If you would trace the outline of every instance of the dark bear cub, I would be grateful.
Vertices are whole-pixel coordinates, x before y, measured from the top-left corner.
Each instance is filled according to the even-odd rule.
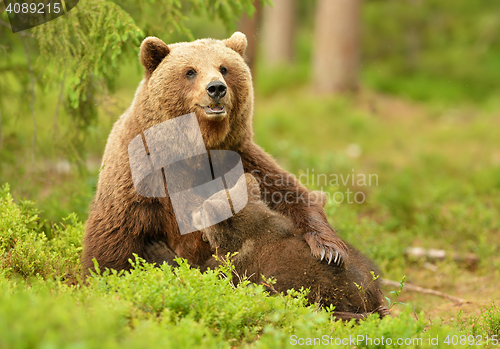
[[[346,269],[320,260],[311,255],[310,248],[300,232],[289,218],[271,209],[261,200],[259,187],[253,175],[247,174],[242,176],[236,186],[229,190],[231,199],[235,197],[235,188],[243,181],[247,182],[248,204],[239,212],[227,220],[207,228],[206,222],[216,214],[227,194],[223,191],[214,195],[203,204],[192,216],[193,224],[202,231],[203,240],[209,243],[218,257],[224,257],[229,252],[239,252],[232,258],[237,274],[248,276],[250,281],[257,283],[263,282],[262,276],[276,278],[274,288],[279,292],[285,292],[290,289],[311,288],[307,299],[312,303],[317,302],[323,306],[334,305],[335,309],[334,315],[339,319],[345,320],[354,319],[359,320],[376,311],[381,317],[388,314],[388,310],[383,304],[383,298],[378,280],[374,280],[371,271],[377,272],[373,264],[357,250],[349,246],[349,257]],[[324,193],[313,191],[311,198],[324,204],[326,200]],[[220,263],[213,257],[205,264],[204,268],[214,268]]]

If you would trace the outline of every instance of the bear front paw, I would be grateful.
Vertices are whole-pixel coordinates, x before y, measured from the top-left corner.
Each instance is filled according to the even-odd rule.
[[[390,311],[387,307],[383,306],[381,306],[375,310],[374,313],[378,313],[381,319],[382,318],[390,315]]]
[[[341,239],[336,236],[332,234],[327,235],[315,232],[309,232],[304,235],[305,240],[310,246],[312,255],[317,258],[321,260],[327,260],[329,265],[332,262],[340,267],[345,266],[348,256],[348,250],[346,245]]]
[[[165,262],[170,265],[176,267],[178,266],[178,263],[173,260],[178,257],[176,255],[165,242],[161,241],[149,241],[145,246],[143,253],[143,258],[149,263],[156,263],[157,266],[161,266]]]

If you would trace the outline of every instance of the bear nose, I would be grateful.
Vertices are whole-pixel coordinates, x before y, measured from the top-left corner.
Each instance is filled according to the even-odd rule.
[[[208,84],[206,88],[207,94],[218,103],[220,99],[224,97],[226,94],[227,88],[225,84],[223,82],[219,81],[213,81]]]

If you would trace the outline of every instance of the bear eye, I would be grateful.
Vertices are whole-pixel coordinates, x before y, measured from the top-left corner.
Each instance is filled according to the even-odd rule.
[[[226,67],[222,66],[220,68],[220,72],[222,75],[226,75],[228,73],[228,69]]]
[[[197,73],[196,72],[194,69],[191,69],[187,71],[186,74],[187,77],[190,78],[194,77]]]

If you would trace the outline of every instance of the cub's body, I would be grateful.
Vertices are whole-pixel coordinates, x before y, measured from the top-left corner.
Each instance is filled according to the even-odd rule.
[[[383,305],[383,298],[378,279],[373,281],[372,270],[376,276],[378,272],[372,262],[355,249],[349,247],[349,260],[345,268],[319,260],[310,254],[310,248],[300,232],[287,217],[270,209],[260,198],[259,190],[254,179],[246,174],[249,191],[249,201],[245,208],[234,216],[223,222],[201,230],[204,237],[216,251],[218,258],[224,258],[228,252],[239,252],[232,259],[237,273],[249,277],[250,281],[260,284],[264,281],[261,276],[276,278],[274,289],[279,292],[285,292],[290,289],[310,288],[308,299],[311,303],[316,302],[325,306],[334,304],[337,318],[345,319],[360,319],[369,313],[376,312],[383,316],[387,314],[387,309]],[[201,226],[204,218],[216,212],[221,201],[216,197],[226,193],[218,193],[205,203],[193,220]],[[207,261],[205,267],[215,268],[220,262],[213,257]],[[325,200],[319,192],[312,192],[311,199],[317,201]]]

